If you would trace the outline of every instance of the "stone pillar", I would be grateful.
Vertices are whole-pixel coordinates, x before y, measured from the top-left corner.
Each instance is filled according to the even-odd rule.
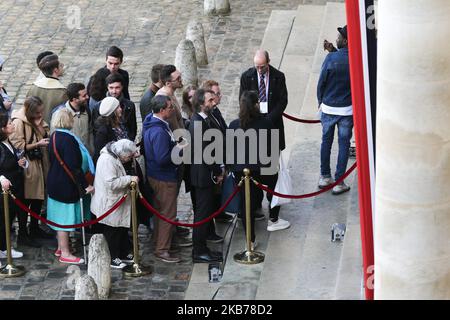
[[[215,0],[204,0],[204,14],[207,15],[214,15],[215,13]]]
[[[230,5],[229,0],[215,0],[215,8],[216,14],[221,15],[226,15],[230,13]]]
[[[184,86],[193,85],[198,85],[197,65],[194,45],[191,40],[183,39],[178,45],[176,51],[175,62],[174,64],[179,71],[181,72]]]
[[[186,39],[191,40],[195,48],[196,60],[198,65],[207,65],[208,61],[205,43],[203,25],[198,21],[193,19],[188,25],[186,33]]]
[[[75,300],[98,300],[98,295],[97,286],[94,280],[91,276],[87,275],[78,278],[76,282],[75,289]]]
[[[88,275],[92,277],[97,285],[98,291],[98,295],[100,299],[107,299],[111,288],[111,270],[110,266],[111,262],[111,258],[106,240],[102,234],[94,234],[91,239],[89,245],[88,262]]]
[[[411,1],[407,0],[379,1],[378,58],[378,87],[376,204],[374,235],[375,255],[375,299],[450,299],[450,211],[449,207],[450,191],[450,43],[450,5],[448,0]]]

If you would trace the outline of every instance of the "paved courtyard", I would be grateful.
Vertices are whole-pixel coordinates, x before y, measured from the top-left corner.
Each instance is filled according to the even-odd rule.
[[[123,49],[125,56],[123,67],[130,73],[130,96],[137,104],[149,83],[151,66],[157,63],[174,63],[176,45],[184,38],[186,27],[190,19],[197,18],[203,23],[205,34],[209,65],[199,68],[199,80],[214,79],[221,84],[223,99],[220,107],[227,121],[237,118],[238,105],[239,75],[252,64],[252,55],[261,43],[271,10],[295,10],[302,0],[248,0],[230,1],[232,8],[231,15],[208,17],[203,15],[203,0],[167,0],[161,1],[131,0],[127,1],[103,0],[88,1],[50,0],[39,1],[27,0],[1,0],[0,5],[2,20],[0,27],[0,53],[6,60],[0,79],[14,100],[16,109],[22,105],[28,90],[38,74],[35,59],[38,53],[45,50],[51,50],[58,54],[67,69],[62,81],[65,85],[75,81],[87,83],[88,78],[104,63],[104,54],[109,46],[116,45]],[[74,299],[73,270],[60,263],[52,256],[51,243],[47,249],[18,248],[25,252],[24,258],[15,262],[28,268],[26,276],[15,279],[0,280],[0,299]],[[189,247],[181,251],[182,262],[174,266],[155,261],[148,234],[141,233],[140,240],[144,263],[153,266],[155,272],[147,277],[129,280],[122,279],[122,272],[114,270],[111,299],[183,299],[192,271]],[[183,219],[192,219],[192,211],[189,197],[182,193],[179,202],[179,216]]]

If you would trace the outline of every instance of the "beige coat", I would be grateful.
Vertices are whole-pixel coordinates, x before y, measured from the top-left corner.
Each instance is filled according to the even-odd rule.
[[[29,160],[27,156],[29,166],[24,170],[25,174],[25,178],[24,195],[25,199],[34,199],[43,200],[45,199],[46,181],[49,164],[48,151],[46,147],[41,147],[41,151],[43,155],[42,161],[38,160]],[[13,111],[11,117],[12,121],[16,127],[14,133],[10,136],[10,140],[14,147],[18,149],[25,150],[25,145],[29,142],[31,137],[33,137],[31,143],[33,144],[44,138],[37,130],[34,130],[35,134],[33,136],[33,130],[31,125],[25,115],[25,110],[24,107]],[[43,125],[48,136],[49,130],[49,125],[44,121]]]
[[[75,112],[70,106],[68,100],[61,109],[64,108],[66,109],[73,115],[74,119],[73,127],[70,131],[75,135],[80,138],[80,139],[89,152],[91,156],[94,154],[94,147],[93,128],[94,127],[90,126],[89,117],[87,111],[83,112]],[[52,118],[56,113],[58,111],[54,111]],[[55,128],[51,128],[51,132],[53,132]]]
[[[35,81],[27,94],[27,97],[33,96],[37,96],[43,101],[44,109],[44,120],[48,123],[50,122],[51,110],[55,107],[60,105],[68,100],[66,89],[59,80],[52,78],[43,77]]]
[[[107,212],[124,194],[129,193],[129,188],[131,181],[131,176],[127,175],[121,161],[116,157],[108,152],[105,146],[100,152],[100,156],[98,160],[94,183],[95,191],[91,201],[91,212],[98,217]],[[123,204],[112,213],[100,222],[112,227],[130,227],[131,217],[131,200],[129,195]]]

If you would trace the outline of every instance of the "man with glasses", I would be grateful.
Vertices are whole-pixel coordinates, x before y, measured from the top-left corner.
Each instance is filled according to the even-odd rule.
[[[174,106],[174,111],[171,118],[168,120],[171,130],[174,131],[177,129],[184,129],[184,125],[181,113],[180,105],[175,95],[175,91],[183,87],[183,85],[180,71],[178,71],[174,65],[165,65],[161,70],[160,77],[163,87],[156,92],[156,96],[160,95],[169,96]],[[180,138],[175,132],[176,139]]]
[[[202,88],[207,91],[210,91],[214,93],[214,102],[215,104],[210,114],[210,122],[213,128],[219,129],[223,133],[224,139],[226,135],[226,130],[228,127],[218,107],[221,101],[222,94],[221,93],[220,87],[218,82],[213,80],[208,80],[203,83]],[[233,216],[223,212],[214,219],[219,222],[232,222]],[[215,234],[210,234],[208,240],[211,242],[218,243],[224,240],[220,237]],[[221,193],[215,195],[216,211],[221,207]],[[224,144],[223,154],[226,155],[225,145],[227,144]]]
[[[265,115],[273,124],[275,129],[279,131],[279,144],[280,152],[285,149],[285,138],[283,118],[283,113],[287,106],[288,100],[288,96],[284,72],[283,73],[270,65],[269,53],[264,50],[260,49],[256,51],[254,58],[254,66],[243,73],[241,77],[240,84],[239,99],[244,91],[257,91],[259,96],[260,108],[261,113]],[[278,218],[269,220],[268,231],[272,231],[285,229],[289,226],[289,222]],[[256,195],[259,204],[263,199],[263,191],[258,191]],[[265,216],[260,213],[256,213],[255,220],[263,220]]]

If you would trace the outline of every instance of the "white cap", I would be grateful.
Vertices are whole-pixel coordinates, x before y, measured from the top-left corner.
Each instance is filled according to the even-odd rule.
[[[119,100],[114,97],[105,97],[101,102],[99,109],[99,111],[100,115],[104,116],[108,116],[112,114],[117,108],[120,104]]]

